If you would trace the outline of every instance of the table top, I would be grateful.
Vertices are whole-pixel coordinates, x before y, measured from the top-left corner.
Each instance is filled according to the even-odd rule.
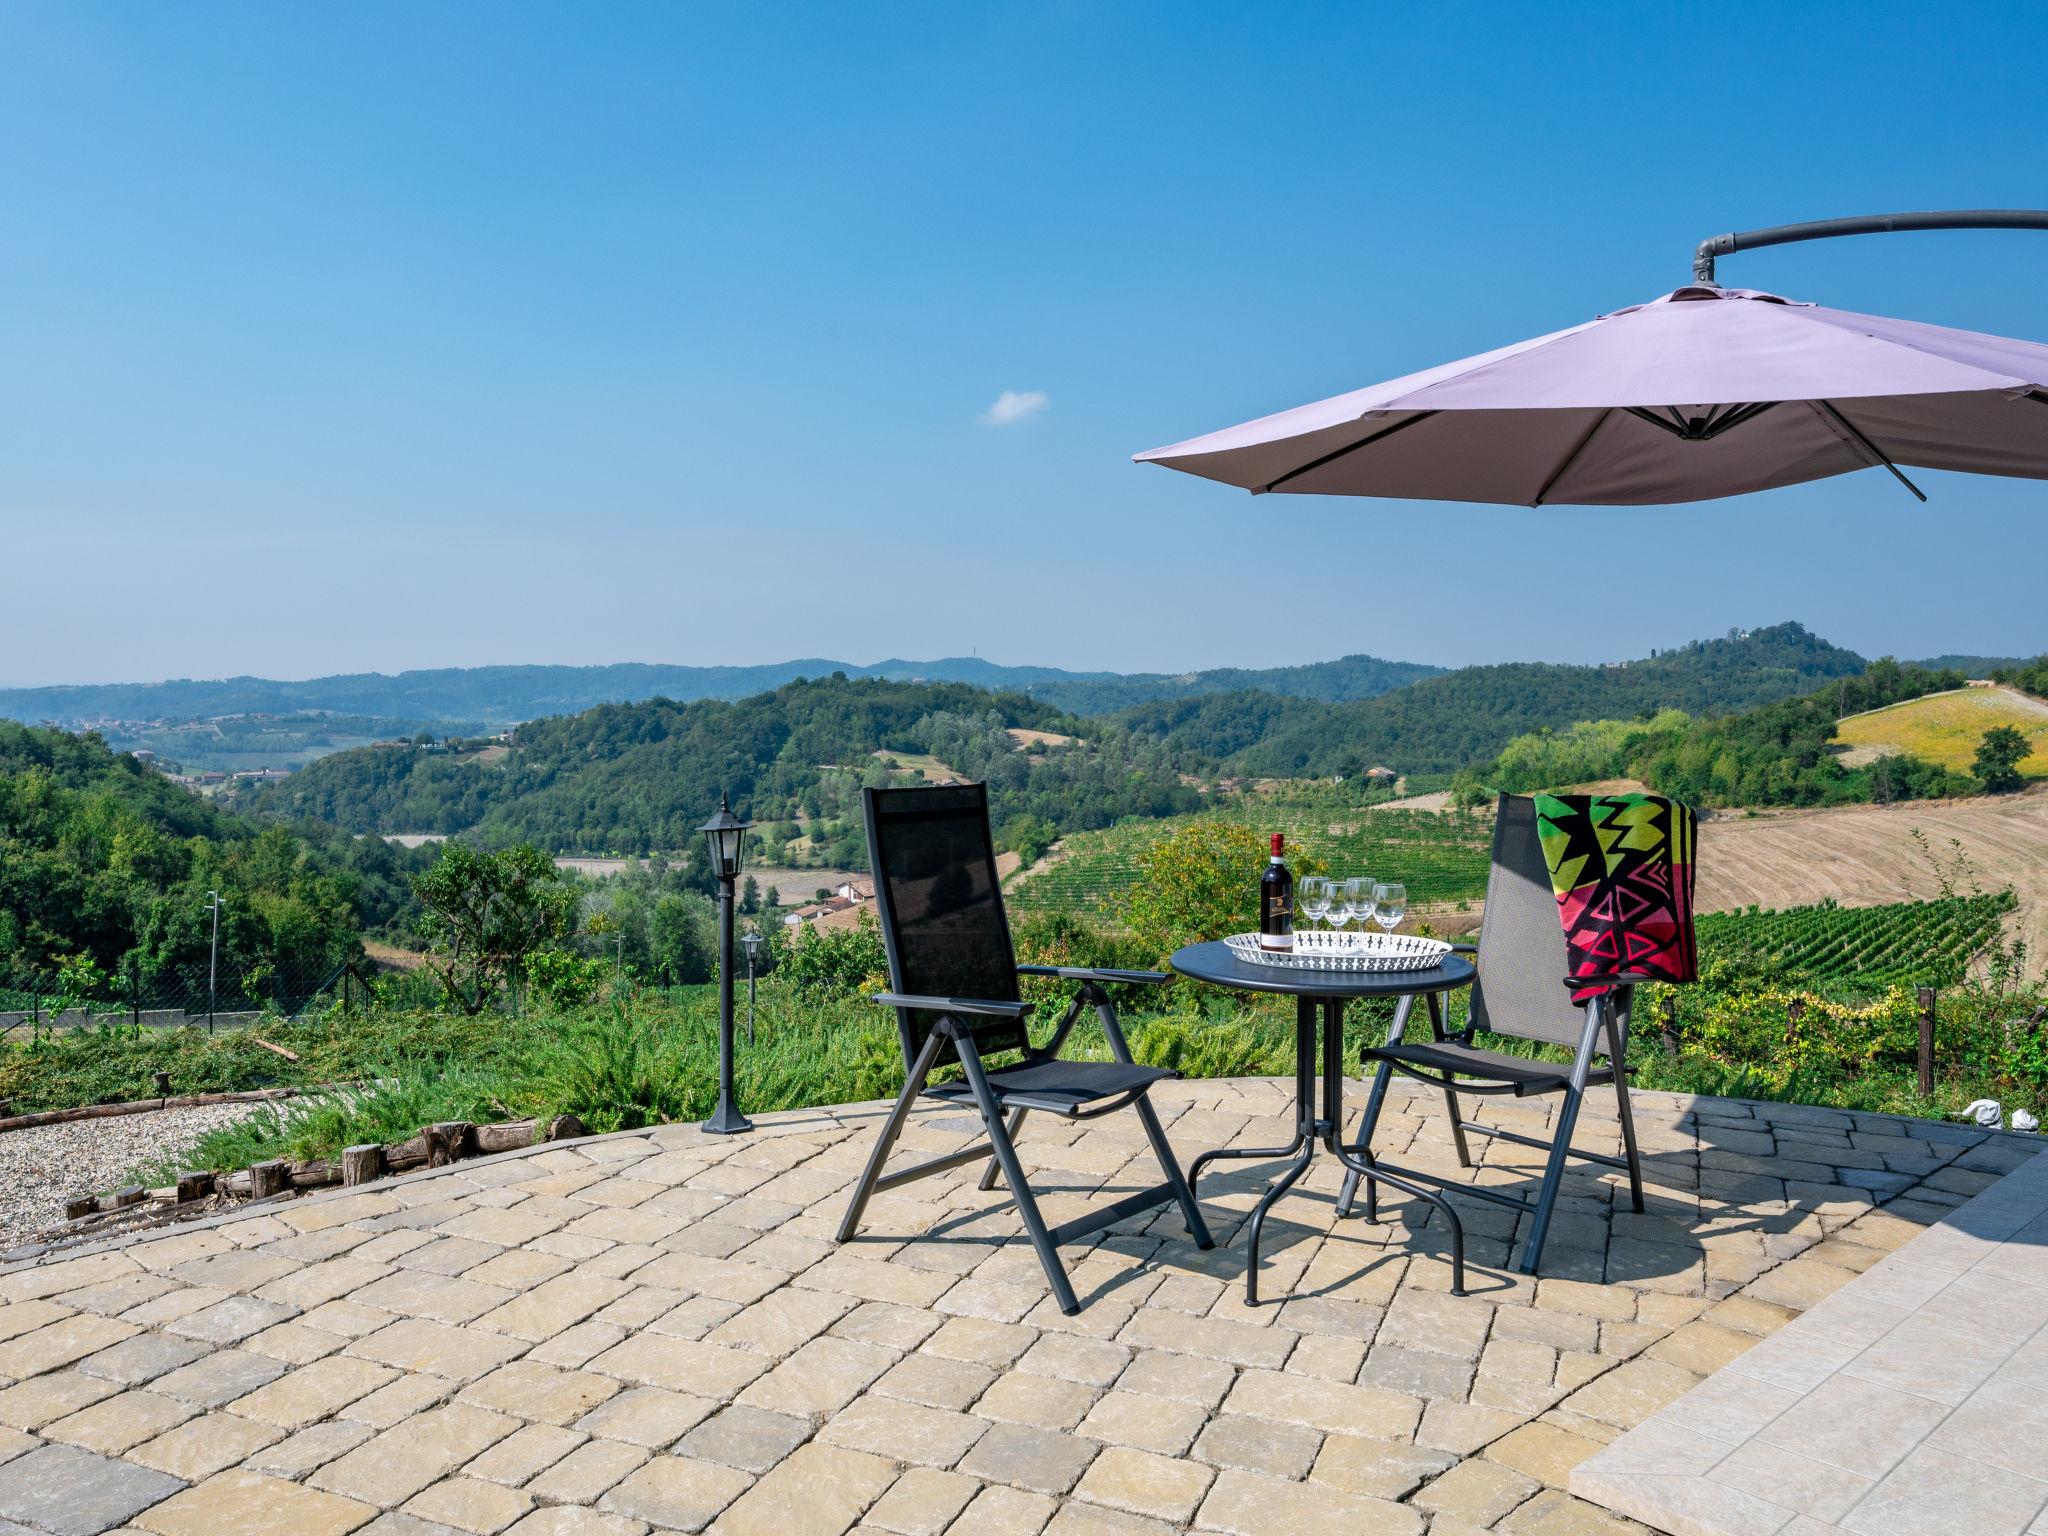
[[[1471,983],[1475,967],[1461,955],[1449,954],[1436,966],[1420,970],[1374,972],[1263,965],[1238,959],[1220,940],[1186,946],[1172,955],[1170,965],[1178,973],[1198,981],[1239,990],[1305,996],[1349,998],[1375,996],[1404,996],[1451,990]]]

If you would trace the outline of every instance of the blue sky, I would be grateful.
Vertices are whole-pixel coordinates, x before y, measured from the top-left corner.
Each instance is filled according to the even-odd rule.
[[[1702,235],[1843,212],[2048,204],[2048,138],[2029,125],[2048,46],[2025,8],[1003,5],[11,4],[0,20],[0,534],[6,591],[0,684],[504,663],[952,655],[1119,669],[1287,663],[1358,651],[1442,662],[1610,658],[1793,616],[1864,652],[2041,651],[2048,486],[1927,474],[1924,510],[1880,472],[1679,511],[1521,510],[1247,495],[1127,460],[1132,452],[1568,324],[1677,286]],[[1842,306],[2048,339],[2047,235],[1964,233],[1832,242],[1728,258],[1722,279]],[[1550,608],[1539,548],[1558,532],[1641,548],[1641,578]]]

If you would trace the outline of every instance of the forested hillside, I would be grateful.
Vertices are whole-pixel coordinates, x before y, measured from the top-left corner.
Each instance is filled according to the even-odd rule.
[[[236,985],[253,976],[258,993],[282,978],[320,972],[359,952],[362,930],[403,925],[415,908],[406,875],[432,858],[325,828],[258,824],[226,813],[88,737],[0,722],[0,980],[72,970],[155,992],[173,981],[185,987],[204,983],[211,947],[210,890],[221,893],[220,968]]]
[[[807,839],[841,862],[862,856],[853,802],[861,784],[891,781],[886,756],[955,753],[949,769],[991,782],[1003,821],[1031,817],[1062,830],[1108,824],[1121,816],[1170,814],[1199,804],[1157,744],[1112,730],[1071,746],[1020,752],[1005,733],[1012,727],[1056,730],[1069,723],[1050,706],[1019,694],[991,694],[960,684],[920,685],[834,677],[795,683],[738,702],[654,700],[532,722],[515,732],[508,746],[452,751],[405,747],[369,748],[330,757],[248,798],[255,811],[321,818],[361,832],[463,832],[490,846],[529,841],[558,852],[650,852],[694,847],[699,825],[725,793],[763,824],[765,841]]]
[[[1675,709],[1644,720],[1584,720],[1562,730],[1542,730],[1517,737],[1475,777],[1494,787],[1521,792],[1621,776],[1637,778],[1664,793],[1697,806],[1789,806],[1883,802],[1971,792],[1972,780],[1898,752],[1848,767],[1832,745],[1841,717],[1963,686],[1962,672],[1929,670],[1881,659],[1859,676],[1835,679],[1810,692],[1729,716],[1696,720]]]
[[[1268,776],[1354,774],[1378,763],[1406,772],[1448,772],[1491,760],[1517,734],[1595,719],[1626,719],[1673,707],[1697,716],[1733,713],[1810,690],[1828,679],[1858,674],[1864,658],[1822,640],[1797,623],[1786,623],[1610,666],[1516,663],[1459,669],[1372,699],[1324,706],[1266,702],[1235,694],[1127,710],[1112,718],[1133,731],[1157,739],[1178,757],[1208,756],[1232,772]]]

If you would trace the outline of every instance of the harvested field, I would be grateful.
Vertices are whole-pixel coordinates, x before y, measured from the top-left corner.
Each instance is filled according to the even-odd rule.
[[[1941,895],[1941,872],[1911,834],[1922,832],[1938,860],[1950,859],[1959,845],[1978,884],[1990,891],[2010,884],[2018,899],[2017,930],[2026,940],[2033,970],[2048,958],[2048,786],[2009,796],[1803,811],[1722,814],[1701,824],[1698,871],[1700,910],[1717,911],[1753,904],[1780,907],[1834,899],[1847,906],[1866,906]]]
[[[1078,740],[1075,736],[1023,728],[1009,728],[1007,733],[1019,750],[1035,743],[1049,746],[1063,746],[1071,744]]]

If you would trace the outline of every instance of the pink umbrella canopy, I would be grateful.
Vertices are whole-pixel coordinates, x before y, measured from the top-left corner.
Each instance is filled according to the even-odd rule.
[[[2048,479],[2048,346],[1916,322],[1846,312],[1754,291],[1695,285],[1555,333],[1151,451],[1135,458],[1254,491],[1543,505],[1646,505],[1715,499],[1882,466],[1919,495],[1898,465]]]

